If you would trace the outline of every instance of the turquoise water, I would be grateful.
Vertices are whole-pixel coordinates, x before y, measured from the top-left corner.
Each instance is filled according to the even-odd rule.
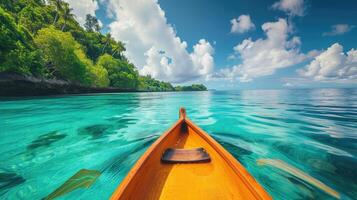
[[[21,99],[0,99],[0,199],[40,199],[48,195],[81,169],[99,170],[101,174],[95,183],[88,189],[79,189],[65,195],[58,199],[107,199],[136,161],[159,135],[168,128],[177,120],[179,106],[185,106],[189,117],[211,135],[239,160],[275,199],[334,199],[333,197],[306,181],[273,166],[256,164],[258,159],[279,159],[292,166],[301,170],[340,193],[342,199],[353,199],[357,197],[357,90],[347,89],[322,89],[318,90],[261,90],[226,92],[220,91],[171,93],[135,93],[48,97]]]

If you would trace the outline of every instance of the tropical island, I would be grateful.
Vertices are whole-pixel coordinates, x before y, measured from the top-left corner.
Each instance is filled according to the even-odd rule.
[[[101,28],[97,18],[88,14],[83,27],[78,23],[68,3],[58,0],[50,0],[46,2],[42,0],[2,0],[0,4],[0,82],[0,95],[38,95],[72,93],[138,91],[203,91],[208,89],[203,84],[194,84],[190,86],[178,86],[174,87],[171,83],[157,80],[148,75],[142,77],[136,67],[124,56],[125,44],[111,37],[110,33],[105,34],[101,33]]]

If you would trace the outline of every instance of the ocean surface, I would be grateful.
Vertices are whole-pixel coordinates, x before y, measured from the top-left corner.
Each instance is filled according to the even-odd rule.
[[[68,179],[81,169],[97,170],[101,173],[97,180],[88,188],[81,188],[65,194],[57,199],[108,199],[136,161],[155,140],[178,119],[178,109],[182,106],[186,107],[188,117],[222,144],[234,157],[238,159],[274,199],[335,199],[334,196],[297,174],[279,165],[258,163],[263,159],[271,159],[297,169],[337,192],[341,199],[357,199],[357,89],[323,89],[301,90],[266,90],[146,93],[102,94],[46,97],[19,99],[0,99],[0,199],[43,199],[59,187]]]

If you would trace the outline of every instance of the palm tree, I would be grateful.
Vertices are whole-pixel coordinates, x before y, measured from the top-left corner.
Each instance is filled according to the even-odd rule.
[[[112,57],[114,57],[116,53],[120,52],[125,51],[125,48],[121,42],[115,42],[113,46],[114,46],[114,51],[113,49]],[[122,55],[119,56],[122,57]]]
[[[59,16],[60,11],[63,9],[62,6],[62,0],[50,0],[50,3],[55,6],[56,10],[56,13],[53,23],[54,26],[57,21]]]
[[[72,17],[74,17],[74,14],[70,13],[73,11],[72,7],[71,9],[67,3],[66,6],[64,8],[63,15],[62,15],[64,22],[61,29],[63,32],[66,26],[67,20],[71,18]]]
[[[111,34],[109,33],[107,33],[105,38],[104,39],[105,44],[103,48],[102,49],[102,55],[104,53],[105,49],[109,43],[111,39]]]

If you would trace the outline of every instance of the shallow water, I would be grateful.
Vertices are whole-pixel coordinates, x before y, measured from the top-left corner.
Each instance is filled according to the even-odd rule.
[[[357,90],[349,89],[321,89],[317,90],[260,90],[227,92],[219,91],[172,93],[143,93],[90,95],[17,99],[0,99],[0,199],[40,199],[48,195],[81,169],[99,170],[102,174],[89,189],[78,189],[58,199],[107,199],[125,176],[135,162],[158,136],[173,124],[178,117],[178,110],[180,106],[186,107],[188,116],[212,136],[239,160],[275,199],[335,199],[333,197],[306,181],[273,166],[256,164],[258,159],[278,159],[306,173],[338,192],[342,199],[353,199],[357,197]]]

